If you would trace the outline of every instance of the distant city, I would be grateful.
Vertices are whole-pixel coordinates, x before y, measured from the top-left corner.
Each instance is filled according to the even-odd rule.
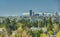
[[[23,31],[22,35],[26,35],[24,34],[25,32],[24,30],[28,30],[28,33],[31,33],[32,37],[34,36],[35,37],[35,34],[36,34],[36,37],[42,37],[40,35],[41,34],[40,29],[42,31],[42,34],[45,34],[45,35],[42,35],[44,37],[44,36],[50,37],[48,36],[50,32],[52,34],[50,35],[51,37],[55,37],[59,35],[56,35],[57,33],[60,33],[60,32],[58,32],[60,28],[60,23],[59,23],[60,22],[60,13],[57,12],[56,13],[48,13],[48,12],[36,13],[33,10],[29,10],[29,12],[28,13],[23,13],[23,15],[22,16],[8,16],[8,17],[0,17],[0,24],[1,26],[0,27],[5,27],[6,26],[6,27],[10,27],[8,29],[10,28],[12,32],[9,31],[9,32],[7,32],[8,30],[7,29],[5,30],[5,28],[0,28],[0,32],[2,34],[2,32],[5,32],[6,33],[6,36],[9,36],[7,33],[9,33],[9,32],[12,34],[10,36],[13,35],[15,36],[16,33],[18,34],[18,33],[21,33]],[[36,31],[37,32],[38,31],[38,34],[36,34],[34,31]],[[20,34],[18,36],[22,36]],[[19,31],[22,30],[21,32]],[[14,30],[15,28],[16,30]],[[14,31],[12,31],[13,29]],[[22,26],[22,29],[21,29]],[[54,29],[54,32],[53,29]],[[18,29],[20,29],[18,30]],[[48,32],[49,31],[49,33]],[[33,34],[33,33],[35,33]],[[5,36],[5,34],[4,35]],[[19,27],[20,27],[20,28]],[[17,29],[16,28],[17,28]],[[23,30],[22,29],[23,29]],[[30,31],[31,30],[31,31]],[[29,34],[30,35],[30,34]],[[48,34],[48,35],[47,35]],[[1,35],[2,36],[2,35]],[[17,35],[16,35],[17,36]],[[24,36],[25,37],[25,36]],[[28,37],[29,37],[29,36]]]
[[[32,10],[29,10],[28,14],[27,12],[26,12],[21,15],[24,16],[43,16],[41,15],[48,16],[55,16],[59,15],[60,17],[60,13],[58,12],[42,12],[36,13]]]
[[[32,10],[29,10],[28,14],[27,12],[22,14],[22,16],[12,16],[4,17],[0,16],[0,21],[1,23],[7,18],[11,19],[9,20],[16,19],[14,20],[18,21],[22,19],[33,21],[37,21],[41,20],[42,21],[45,17],[47,21],[50,16],[53,22],[55,20],[60,21],[60,13],[56,12],[52,13],[46,12],[42,12],[36,13]]]

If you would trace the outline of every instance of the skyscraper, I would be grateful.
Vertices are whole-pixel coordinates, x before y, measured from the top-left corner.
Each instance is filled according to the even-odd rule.
[[[33,14],[31,9],[29,12],[30,12],[30,16],[34,15]]]

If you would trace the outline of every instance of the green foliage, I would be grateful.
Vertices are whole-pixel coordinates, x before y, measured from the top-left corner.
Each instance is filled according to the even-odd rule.
[[[43,21],[38,21],[38,27],[44,27],[44,25]]]
[[[47,31],[48,31],[52,30],[53,31],[53,30],[52,27],[53,29],[53,25],[49,24],[47,26]]]
[[[32,35],[32,37],[40,37],[40,33],[41,34],[44,32],[41,30],[32,30],[34,31],[30,30],[29,31],[30,35]]]
[[[39,37],[40,36],[40,32],[36,30],[37,31],[33,31],[33,33],[32,37]]]
[[[53,32],[53,26],[51,18],[51,16],[48,20],[47,31],[48,31],[52,30]]]
[[[0,23],[0,27],[2,27],[6,28],[6,29],[8,33],[8,35],[11,35],[12,33],[12,31],[16,31],[20,28],[18,27],[22,27],[23,28],[18,31],[21,31],[21,35],[24,29],[25,30],[26,30],[27,34],[33,35],[31,36],[34,37],[40,37],[40,33],[42,35],[46,35],[44,34],[43,33],[42,29],[40,30],[35,30],[33,31],[29,29],[32,27],[40,27],[41,28],[46,27],[47,28],[47,32],[48,34],[52,34],[53,32],[53,23],[51,17],[47,17],[50,18],[46,20],[45,16],[43,19],[44,20],[34,21],[30,21],[29,19],[25,20],[27,19],[22,19],[17,22],[16,23],[16,19],[12,19],[12,20],[8,18],[7,17],[4,21],[4,23]],[[59,25],[59,30],[60,28],[60,23],[55,21],[55,23]],[[14,36],[17,37],[21,37],[19,36]],[[28,33],[27,31],[28,29]],[[28,28],[26,28],[26,27],[27,27]],[[23,29],[23,30],[22,31],[22,29]]]
[[[9,26],[11,29],[12,30],[16,30],[17,28],[17,27],[15,19],[14,19],[11,21],[11,25]]]

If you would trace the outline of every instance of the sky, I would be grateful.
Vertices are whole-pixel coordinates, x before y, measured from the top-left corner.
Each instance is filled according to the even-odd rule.
[[[35,13],[40,12],[60,12],[59,4],[59,0],[0,0],[0,16],[19,16],[23,14],[21,13],[28,12],[30,11],[28,10],[33,10]]]

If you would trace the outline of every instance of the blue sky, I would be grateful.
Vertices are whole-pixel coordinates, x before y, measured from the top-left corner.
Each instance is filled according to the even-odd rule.
[[[35,12],[60,12],[59,9],[59,0],[0,0],[0,16],[10,16],[15,15],[19,16],[22,15],[23,12],[28,12],[30,9],[34,11]]]

